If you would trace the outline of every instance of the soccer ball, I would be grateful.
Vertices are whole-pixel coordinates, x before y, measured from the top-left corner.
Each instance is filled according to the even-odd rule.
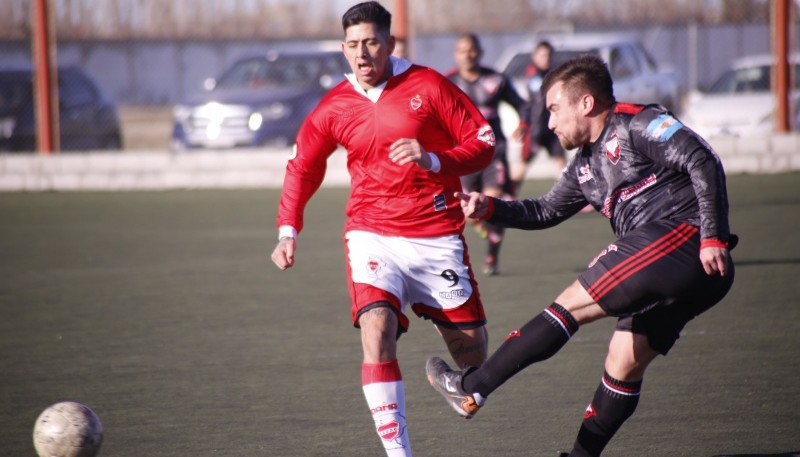
[[[97,415],[87,406],[76,402],[66,401],[54,404],[45,409],[37,419],[33,431],[33,444],[39,457],[94,457],[98,453],[103,437],[102,425]]]

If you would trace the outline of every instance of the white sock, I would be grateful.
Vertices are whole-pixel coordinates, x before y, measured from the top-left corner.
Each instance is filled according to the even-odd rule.
[[[362,388],[378,434],[388,457],[412,457],[405,416],[404,386],[397,359],[391,361],[377,364],[362,364]]]

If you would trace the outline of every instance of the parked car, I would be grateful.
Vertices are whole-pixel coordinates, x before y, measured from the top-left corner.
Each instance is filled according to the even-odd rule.
[[[547,39],[553,45],[552,68],[582,54],[590,53],[598,55],[607,63],[614,82],[614,90],[617,100],[634,103],[659,103],[671,109],[677,108],[676,104],[679,100],[679,83],[676,74],[671,69],[660,69],[651,56],[635,37],[625,34],[561,34],[541,37],[535,40],[530,40],[508,48],[498,60],[497,67],[511,78],[521,95],[527,96],[525,70],[531,59],[530,55],[539,39]]]
[[[122,145],[121,129],[116,107],[104,94],[93,79],[84,71],[76,67],[58,68],[58,92],[60,149],[65,151],[74,150],[119,150]],[[36,119],[34,107],[33,72],[30,68],[0,70],[0,150],[9,151],[34,151],[36,147]]]
[[[341,50],[283,51],[271,51],[263,55],[250,56],[237,61],[216,80],[207,81],[206,91],[193,97],[185,103],[173,108],[174,126],[171,144],[174,151],[196,148],[228,148],[240,146],[259,146],[270,144],[282,146],[292,144],[303,120],[329,90],[343,80],[349,68]]]
[[[743,57],[733,61],[731,68],[724,72],[714,84],[706,91],[694,91],[689,94],[680,120],[703,137],[726,136],[749,136],[771,134],[775,129],[775,115],[776,103],[775,96],[771,90],[771,70],[774,63],[773,55],[766,54]],[[790,124],[796,132],[800,129],[800,53],[790,56],[790,63],[793,67],[794,80],[791,85],[790,100]]]

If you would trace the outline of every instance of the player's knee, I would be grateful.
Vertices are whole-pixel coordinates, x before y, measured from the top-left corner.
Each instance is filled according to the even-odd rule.
[[[648,346],[645,336],[626,332],[617,332],[612,338],[606,359],[605,366],[606,371],[612,376],[617,379],[625,381],[636,381],[642,379],[646,370],[650,363],[654,360],[658,353]]]

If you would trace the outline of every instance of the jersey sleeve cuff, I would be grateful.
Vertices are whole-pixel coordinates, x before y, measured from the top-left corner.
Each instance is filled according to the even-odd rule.
[[[296,238],[297,236],[297,230],[293,227],[288,225],[284,225],[279,227],[278,239],[285,238],[283,237]]]
[[[495,203],[494,205],[495,198],[489,198],[487,202],[487,208],[486,213],[483,217],[475,219],[478,221],[490,220],[492,217],[494,213],[495,209]]]
[[[728,249],[728,243],[724,241],[717,239],[713,239],[705,239],[701,240],[700,248],[702,249],[710,247],[724,248]]]

